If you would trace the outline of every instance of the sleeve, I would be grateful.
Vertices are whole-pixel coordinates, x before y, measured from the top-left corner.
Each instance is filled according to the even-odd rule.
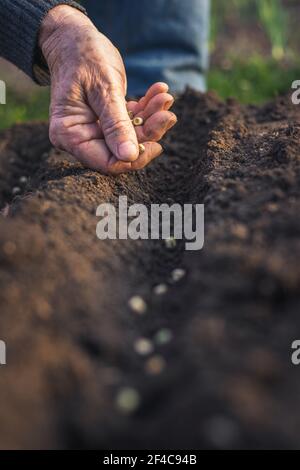
[[[39,50],[37,45],[40,26],[44,18],[51,9],[59,5],[69,5],[76,8],[85,13],[85,9],[76,2],[71,0],[0,0],[0,55],[11,62],[40,84],[49,84],[49,72],[46,64]]]

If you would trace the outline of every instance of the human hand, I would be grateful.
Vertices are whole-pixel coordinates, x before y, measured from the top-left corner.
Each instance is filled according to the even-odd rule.
[[[162,153],[162,148],[158,142],[163,136],[177,121],[176,116],[169,111],[174,99],[168,92],[168,86],[163,83],[154,84],[139,102],[125,102],[127,84],[125,69],[122,59],[118,51],[108,39],[98,31],[91,21],[80,11],[68,6],[60,5],[50,11],[43,22],[39,38],[39,45],[49,67],[51,78],[50,138],[54,146],[67,151],[88,167],[110,174],[115,174],[142,168]],[[134,127],[127,111],[143,118],[144,124],[140,127]],[[138,143],[143,143],[145,151],[140,155]]]

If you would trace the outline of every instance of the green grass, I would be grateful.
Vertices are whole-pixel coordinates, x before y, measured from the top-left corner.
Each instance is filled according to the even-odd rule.
[[[41,90],[25,96],[15,92],[12,88],[7,88],[6,105],[0,105],[0,130],[9,127],[13,124],[35,120],[44,120],[48,119],[49,99],[49,88],[41,88]]]
[[[219,68],[214,68],[209,71],[208,78],[208,89],[216,91],[221,98],[225,99],[229,97],[234,97],[242,103],[250,103],[257,104],[262,103],[276,96],[287,92],[291,87],[293,81],[300,78],[300,62],[290,67],[286,67],[274,59],[266,59],[259,56],[255,56],[245,61],[237,60],[233,60],[229,70],[223,70]],[[38,120],[48,120],[49,96],[49,89],[41,88],[41,90],[30,95],[24,97],[16,93],[11,89],[7,91],[7,105],[0,105],[0,129],[6,128],[16,123]]]
[[[213,51],[218,33],[227,19],[233,17],[241,23],[246,23],[250,21],[254,21],[259,23],[269,39],[271,48],[271,52],[274,59],[279,60],[283,59],[287,46],[289,36],[288,32],[289,16],[287,10],[284,8],[282,0],[228,0],[221,2],[218,0],[212,0],[211,31],[210,46]]]
[[[214,68],[210,70],[208,78],[208,88],[214,90],[223,98],[234,97],[244,103],[261,103],[276,96],[287,92],[290,88],[293,81],[300,78],[300,58],[294,49],[295,45],[290,43],[290,30],[289,25],[291,19],[282,0],[230,0],[226,1],[212,0],[211,31],[210,49],[214,50],[216,46],[216,38],[229,18],[241,24],[245,24],[253,22],[258,23],[265,32],[270,42],[270,53],[269,58],[263,57],[257,55],[243,59],[236,57],[225,57],[232,64],[228,70],[223,70],[219,68]],[[294,0],[295,4],[300,0]],[[285,65],[289,61],[289,66]]]
[[[287,13],[283,7],[281,0],[256,0],[258,17],[266,32],[269,37],[272,47],[272,55],[274,59],[279,60],[283,59],[287,45],[287,31],[288,17]]]
[[[289,67],[286,67],[273,59],[266,59],[259,56],[255,56],[246,61],[234,60],[230,69],[226,71],[219,69],[211,69],[208,78],[208,88],[214,90],[224,99],[230,97],[234,97],[243,103],[249,103],[258,104],[266,101],[278,95],[288,92],[293,81],[300,78],[300,62]]]
[[[211,50],[215,47],[217,35],[222,29],[226,17],[234,17],[235,21],[244,22],[255,21],[260,23],[270,40],[270,58],[263,58],[259,56],[255,56],[242,60],[238,58],[226,57],[231,65],[226,71],[219,68],[214,68],[209,71],[208,78],[208,88],[216,91],[221,98],[234,97],[242,103],[251,103],[255,104],[264,102],[280,94],[285,93],[289,90],[293,81],[300,78],[300,62],[284,66],[288,56],[291,62],[297,55],[291,48],[288,42],[289,32],[289,20],[287,12],[283,6],[282,0],[212,0],[211,29]],[[49,97],[49,88],[42,88],[38,91],[25,96],[8,87],[6,105],[0,105],[0,129],[7,128],[14,124],[29,121],[48,119]]]

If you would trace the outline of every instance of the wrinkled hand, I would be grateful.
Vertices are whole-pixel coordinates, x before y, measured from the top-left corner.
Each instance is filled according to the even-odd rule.
[[[142,168],[162,153],[162,149],[158,142],[163,136],[176,122],[176,116],[169,111],[174,99],[168,92],[168,86],[163,83],[153,84],[141,101],[126,103],[126,75],[122,59],[118,51],[106,37],[100,33],[86,16],[72,7],[61,5],[51,10],[43,21],[39,38],[39,45],[50,69],[51,79],[50,138],[53,145],[70,153],[90,168],[112,174],[116,174]],[[128,114],[128,110],[144,119],[144,126],[134,127]],[[144,143],[145,151],[140,155],[138,143]]]

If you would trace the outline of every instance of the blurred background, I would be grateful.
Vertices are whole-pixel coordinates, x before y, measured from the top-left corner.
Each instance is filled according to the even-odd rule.
[[[289,90],[293,81],[300,78],[300,0],[212,0],[211,31],[210,43],[211,57],[211,65],[208,77],[208,88],[217,92],[222,98],[233,97],[244,103],[261,103]],[[0,78],[7,83],[7,100],[10,106],[0,106],[0,128],[6,128],[17,122],[44,119],[48,119],[49,89],[36,86],[21,72],[0,58]]]

